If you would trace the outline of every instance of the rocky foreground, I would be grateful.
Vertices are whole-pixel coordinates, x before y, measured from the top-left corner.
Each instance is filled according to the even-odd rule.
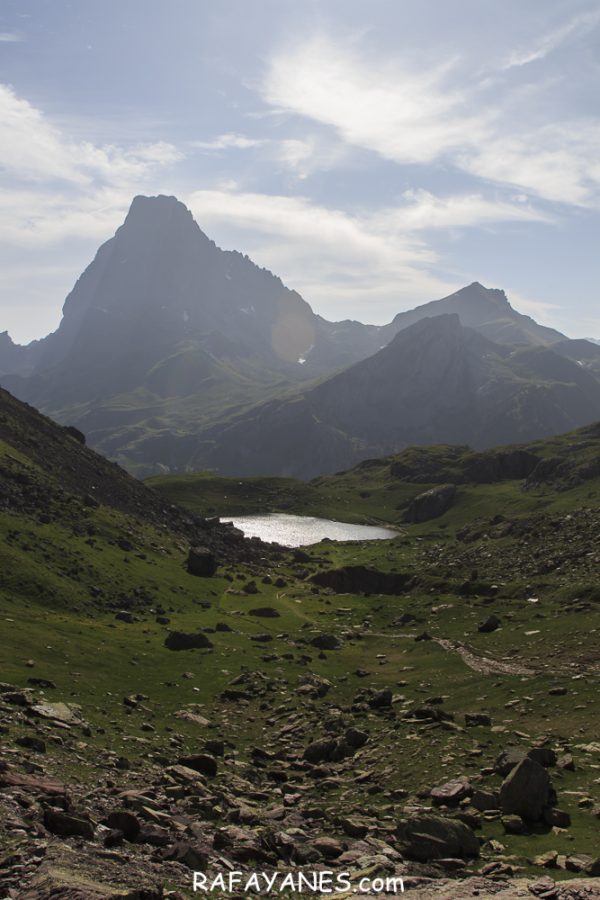
[[[32,676],[26,689],[0,684],[0,723],[4,735],[21,735],[6,744],[0,759],[0,832],[5,850],[0,860],[0,896],[7,898],[83,900],[112,897],[148,899],[192,897],[193,872],[205,873],[209,880],[232,872],[315,872],[350,873],[353,895],[367,877],[376,888],[391,877],[402,878],[408,895],[425,898],[503,897],[577,898],[600,897],[600,856],[542,851],[530,861],[538,874],[526,876],[501,841],[484,837],[490,822],[501,821],[505,834],[539,835],[532,845],[542,849],[544,833],[569,829],[571,816],[561,808],[550,774],[572,771],[576,764],[572,753],[557,754],[549,745],[532,746],[527,753],[506,750],[490,765],[472,766],[482,754],[472,753],[471,773],[410,796],[406,790],[389,788],[391,771],[382,766],[373,734],[405,728],[423,742],[439,732],[459,727],[434,701],[398,713],[392,690],[359,691],[351,707],[326,706],[331,682],[308,672],[297,687],[307,710],[292,712],[276,700],[278,684],[258,673],[237,677],[220,697],[221,729],[192,706],[177,713],[205,734],[193,755],[184,750],[184,737],[171,727],[168,745],[159,752],[153,745],[152,705],[144,694],[121,698],[148,737],[148,756],[145,765],[105,749],[77,706],[49,700],[53,683]],[[263,711],[265,742],[252,748],[247,762],[240,761],[233,741],[218,737],[244,715],[252,719]],[[590,798],[581,798],[580,806],[588,809],[590,829],[600,810]],[[473,715],[465,726],[482,729],[491,724],[484,715]],[[363,717],[374,723],[369,731],[350,723]],[[332,646],[330,636],[323,635],[315,644]],[[569,882],[556,881],[568,874],[581,876]],[[63,757],[59,767],[54,753],[58,747]],[[131,736],[133,745],[145,741]]]

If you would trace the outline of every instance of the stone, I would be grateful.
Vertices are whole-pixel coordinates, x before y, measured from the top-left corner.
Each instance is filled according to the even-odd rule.
[[[58,722],[69,725],[81,725],[85,724],[80,712],[78,708],[62,702],[44,702],[34,705],[28,709],[28,714],[36,717]]]
[[[325,650],[335,650],[341,648],[341,641],[333,635],[322,633],[315,636],[309,641],[310,645],[318,649]]]
[[[392,701],[393,697],[391,689],[385,687],[384,689],[377,691],[373,696],[368,699],[368,705],[373,709],[388,708],[392,706]]]
[[[323,738],[312,742],[306,747],[303,754],[303,758],[310,763],[315,764],[329,760],[336,746],[336,740],[332,738]]]
[[[439,517],[449,510],[455,501],[457,489],[455,484],[446,484],[434,487],[414,497],[409,503],[404,513],[403,518],[405,522],[417,524]]]
[[[217,760],[212,756],[208,754],[197,754],[180,758],[178,764],[208,777],[216,777],[218,768]]]
[[[492,720],[490,716],[482,713],[465,713],[465,725],[468,727],[477,727],[479,726],[488,727],[492,725]]]
[[[272,607],[260,607],[249,610],[249,614],[257,617],[266,618],[279,618],[280,614],[278,610]]]
[[[462,778],[453,780],[431,790],[430,795],[435,805],[444,805],[455,806],[462,800],[470,796],[473,791],[468,779]]]
[[[37,737],[29,735],[26,735],[15,739],[15,744],[24,748],[33,750],[39,753],[46,753],[46,745],[45,741]]]
[[[68,814],[60,810],[48,808],[44,811],[44,825],[48,831],[61,837],[79,836],[92,841],[94,837],[94,827],[91,821],[86,817],[80,817]]]
[[[541,765],[545,767],[551,767],[556,765],[557,759],[557,754],[550,748],[542,746],[538,746],[530,749],[527,754],[528,757]]]
[[[21,775],[17,774],[0,772],[0,788],[5,787],[17,787],[27,791],[30,791],[48,796],[65,796],[67,787],[63,784],[40,777],[31,775]]]
[[[189,550],[186,564],[186,568],[188,573],[194,576],[201,577],[212,577],[215,573],[217,569],[217,561],[213,552],[209,549],[205,547],[193,547]]]
[[[478,631],[481,633],[489,633],[493,632],[498,629],[501,625],[501,621],[496,615],[492,614],[483,621],[478,627]]]
[[[568,771],[575,771],[575,765],[573,757],[571,754],[565,754],[557,759],[557,767],[563,770]]]
[[[510,749],[512,750],[503,751],[497,758],[494,765],[494,771],[503,777],[507,776],[525,757],[525,755],[522,751]]]
[[[565,861],[565,868],[569,871],[577,873],[586,871],[591,865],[593,861],[593,858],[587,855],[581,854],[568,855]]]
[[[363,822],[358,819],[351,817],[347,817],[340,820],[340,824],[344,833],[350,837],[361,840],[367,836],[369,832],[369,827]]]
[[[169,633],[164,642],[164,646],[168,649],[176,651],[195,649],[211,649],[214,645],[203,632],[189,633],[175,631]]]
[[[206,848],[202,845],[180,841],[165,850],[162,852],[163,859],[177,862],[195,871],[205,871],[208,865],[208,854]]]
[[[501,818],[502,824],[507,834],[520,835],[526,832],[526,828],[525,823],[521,817],[517,815],[506,815]]]
[[[571,826],[571,818],[568,813],[559,809],[552,807],[545,807],[543,814],[543,819],[546,824],[552,827],[567,828]]]
[[[112,811],[107,818],[106,822],[107,826],[111,829],[120,831],[126,839],[131,842],[135,841],[140,833],[141,827],[139,819],[131,812],[124,810]]]
[[[358,749],[368,742],[368,734],[361,730],[351,727],[346,730],[344,737],[347,744],[354,749]]]
[[[551,785],[549,776],[543,766],[528,757],[522,760],[509,774],[505,779],[500,789],[500,808],[504,814],[516,814],[528,821],[538,822],[542,819],[544,808],[549,805],[551,793]]]
[[[344,849],[343,845],[336,839],[329,837],[320,837],[313,841],[313,846],[327,859],[334,859],[341,855]]]
[[[475,790],[471,798],[471,805],[480,812],[484,812],[494,810],[499,810],[500,805],[499,794],[494,791]]]
[[[398,823],[397,834],[403,853],[407,858],[422,862],[447,858],[479,858],[479,842],[473,831],[464,823],[459,820],[434,815],[418,814]]]
[[[223,757],[225,754],[225,741],[218,739],[210,739],[205,741],[204,745],[204,749],[209,753],[215,756]]]

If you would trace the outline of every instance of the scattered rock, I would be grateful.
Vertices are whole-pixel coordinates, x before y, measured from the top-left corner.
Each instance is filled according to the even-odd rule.
[[[528,757],[519,762],[505,779],[500,789],[500,808],[504,814],[516,814],[528,821],[536,822],[542,820],[544,808],[549,805],[551,794],[551,786],[550,779],[544,767]]]
[[[169,649],[174,651],[178,651],[194,649],[210,649],[214,646],[210,640],[205,634],[200,632],[194,633],[187,633],[175,631],[169,633],[164,642],[164,646]]]
[[[463,821],[432,815],[423,814],[413,816],[398,824],[397,835],[404,855],[410,859],[425,862],[451,857],[468,858],[479,858],[479,842],[473,831]]]
[[[209,549],[205,547],[192,547],[189,551],[186,564],[187,572],[193,576],[204,577],[212,577],[215,573],[218,565],[214,553]]]

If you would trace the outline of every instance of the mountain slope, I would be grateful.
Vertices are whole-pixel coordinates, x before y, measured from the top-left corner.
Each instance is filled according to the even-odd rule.
[[[583,425],[600,417],[600,382],[579,365],[543,347],[514,350],[493,343],[476,332],[462,326],[456,314],[422,320],[402,331],[385,349],[297,397],[265,404],[208,433],[192,459],[193,468],[213,467],[224,474],[271,474],[306,477],[346,468],[363,458],[391,454],[410,444],[457,443],[482,448],[501,443],[534,439]]]
[[[457,314],[463,325],[474,329],[484,336],[498,344],[515,345],[550,345],[558,341],[564,340],[565,336],[556,330],[540,325],[531,318],[516,311],[510,304],[503,290],[486,288],[477,281],[443,299],[424,304],[412,310],[400,313],[394,319],[385,329],[386,333],[393,334],[425,318],[446,314]]]
[[[443,479],[462,471],[454,507],[434,522],[404,525],[395,540],[324,544],[297,553],[243,539],[234,529],[198,518],[198,508],[183,512],[85,447],[77,433],[57,425],[0,391],[0,655],[3,663],[0,690],[0,895],[22,900],[193,897],[192,873],[235,869],[256,877],[257,866],[272,877],[302,874],[309,885],[316,868],[349,873],[356,894],[366,873],[402,876],[418,886],[423,899],[474,894],[513,898],[546,874],[549,855],[566,879],[576,871],[597,872],[600,794],[595,779],[598,677],[598,429],[588,429],[533,449],[546,462],[558,454],[569,470],[538,488],[510,471],[500,484],[481,481],[481,459],[460,448],[435,448],[385,460],[309,486],[318,503],[334,499],[341,514],[348,503],[383,518],[428,486],[415,478]],[[508,753],[510,773],[525,754],[547,766],[557,797],[545,791],[544,821],[506,819],[507,809],[479,811],[479,796],[497,803]],[[190,539],[210,541],[220,564],[211,577],[193,577],[184,565]],[[554,891],[557,900],[594,895],[593,882],[578,880]],[[185,650],[178,641],[187,635],[202,646]],[[417,834],[418,852],[411,852],[406,830]],[[493,611],[497,625],[493,632],[481,627]],[[457,829],[467,848],[451,844]],[[492,463],[510,451],[486,454]]]

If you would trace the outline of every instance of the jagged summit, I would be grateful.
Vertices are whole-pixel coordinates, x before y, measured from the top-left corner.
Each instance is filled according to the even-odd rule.
[[[197,448],[213,428],[237,418],[265,401],[286,397],[314,379],[331,379],[344,390],[363,396],[366,387],[352,375],[335,382],[336,374],[364,364],[371,380],[362,423],[372,423],[378,446],[389,446],[374,414],[385,420],[403,392],[418,392],[434,381],[442,359],[458,379],[462,357],[501,354],[510,347],[546,347],[561,341],[561,356],[573,358],[592,374],[599,367],[587,348],[576,348],[560,334],[513,310],[504,291],[474,282],[449,296],[397,315],[387,326],[366,325],[355,321],[330,322],[316,314],[297,292],[286,287],[278,277],[237,251],[222,250],[200,229],[188,207],[173,195],[135,196],[125,219],[114,235],[102,245],[65,300],[62,319],[56,332],[25,347],[15,345],[7,334],[0,335],[0,375],[3,387],[61,421],[72,423],[89,435],[90,444],[141,475],[205,463]],[[331,452],[341,435],[329,432],[320,456],[311,450],[313,471],[328,468],[337,454]],[[332,422],[343,411],[352,418],[356,411],[345,395],[331,411]],[[219,467],[228,434],[219,432],[215,450]],[[564,430],[574,423],[557,416],[557,428]],[[370,445],[365,429],[359,426],[356,438]],[[435,428],[424,431],[414,430],[415,440],[421,434],[435,438]],[[481,381],[482,367],[474,362],[473,379]],[[321,387],[314,396],[323,399],[332,387]],[[404,330],[418,325],[405,341]],[[297,452],[297,443],[288,447],[288,455]],[[381,352],[376,364],[364,363]],[[355,434],[354,424],[348,422],[348,434]],[[421,411],[427,417],[431,404]]]
[[[477,281],[446,297],[398,314],[388,328],[394,331],[408,327],[424,317],[436,316],[445,313],[457,313],[463,325],[476,329],[490,339],[500,344],[549,345],[566,338],[563,334],[553,329],[540,325],[531,318],[516,311],[511,305],[504,291],[496,288],[487,288]]]

